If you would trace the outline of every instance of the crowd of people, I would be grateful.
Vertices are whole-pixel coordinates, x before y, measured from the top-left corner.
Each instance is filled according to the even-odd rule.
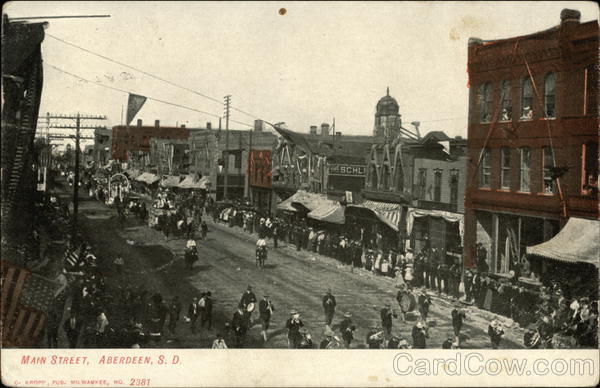
[[[432,294],[442,295],[455,303],[450,318],[454,330],[440,347],[457,349],[462,346],[460,332],[467,314],[464,306],[471,305],[511,318],[526,330],[523,342],[528,348],[572,346],[596,346],[598,305],[596,300],[587,298],[569,298],[561,288],[544,288],[537,292],[521,285],[514,279],[495,278],[477,268],[463,270],[460,261],[444,261],[435,249],[425,248],[415,254],[410,248],[403,251],[381,245],[379,233],[369,239],[362,238],[366,231],[355,228],[345,229],[314,224],[309,225],[306,219],[279,217],[259,213],[240,200],[224,208],[195,192],[158,187],[150,191],[153,203],[148,210],[144,201],[136,200],[133,192],[110,199],[102,198],[102,193],[108,192],[99,179],[90,179],[90,192],[99,200],[116,207],[118,214],[131,214],[164,233],[166,237],[185,238],[192,242],[198,229],[206,237],[207,227],[203,215],[212,215],[213,219],[258,235],[260,248],[266,248],[266,239],[271,239],[275,249],[283,242],[299,250],[305,250],[334,258],[353,268],[363,268],[378,275],[395,278],[399,289],[397,299],[400,309],[393,309],[389,303],[380,311],[380,321],[371,325],[364,345],[369,348],[426,348],[430,329],[427,319]],[[130,345],[137,348],[160,338],[166,325],[170,333],[175,333],[183,306],[176,296],[167,304],[159,293],[151,295],[147,290],[126,288],[108,292],[104,275],[97,271],[96,257],[87,245],[79,254],[81,268],[65,275],[73,278],[71,311],[63,329],[76,339],[75,332],[82,332],[81,345],[103,347]],[[245,347],[248,330],[260,322],[262,340],[267,343],[270,319],[276,308],[267,294],[259,302],[250,286],[242,295],[237,310],[214,339],[213,348]],[[323,298],[324,320],[323,340],[318,347],[330,349],[351,347],[356,329],[351,312],[345,312],[339,324],[333,324],[336,307],[335,297],[329,291]],[[191,301],[184,319],[195,333],[199,321],[201,327],[212,327],[212,301],[210,291],[205,291]],[[312,348],[316,346],[299,312],[294,309],[285,323],[289,348]],[[404,324],[407,311],[419,312],[411,332],[412,341],[394,334],[392,327],[397,318]],[[502,320],[494,319],[489,323],[488,332],[491,348],[498,348],[504,335]],[[122,276],[122,259],[118,258],[112,263],[117,276]],[[405,295],[410,295],[415,304],[409,308],[403,306]],[[260,314],[256,322],[250,318],[256,308]]]

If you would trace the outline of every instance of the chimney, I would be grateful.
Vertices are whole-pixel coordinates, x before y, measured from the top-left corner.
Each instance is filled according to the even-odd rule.
[[[263,121],[259,119],[258,119],[254,121],[254,131],[257,132],[262,132],[263,128]]]
[[[570,25],[575,25],[580,23],[580,19],[581,15],[580,11],[571,9],[566,9],[566,8],[561,11],[560,17],[561,19],[561,26]]]
[[[206,124],[206,128],[207,130],[211,130],[212,129],[212,125],[211,122],[207,122]]]
[[[155,127],[158,128],[160,127],[160,120],[155,120]]]
[[[311,125],[310,128],[310,132],[309,130],[310,135],[317,135],[317,126],[315,125]]]
[[[336,143],[337,141],[338,143],[341,139],[342,133],[340,132],[335,132]]]
[[[330,127],[329,124],[325,123],[322,123],[321,126],[321,135],[329,135],[329,131]]]
[[[140,127],[142,126],[142,119],[138,119],[137,122],[137,126]]]

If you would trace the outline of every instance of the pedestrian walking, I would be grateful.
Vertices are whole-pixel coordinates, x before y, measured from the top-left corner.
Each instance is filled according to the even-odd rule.
[[[466,318],[466,314],[464,310],[456,307],[451,311],[452,322],[454,333],[455,338],[454,342],[456,346],[460,347],[460,332],[463,324],[463,320]]]
[[[344,344],[346,349],[349,349],[352,341],[354,339],[353,334],[356,329],[356,327],[352,322],[351,318],[352,314],[348,312],[344,314],[344,318],[340,324],[340,330]]]
[[[201,234],[202,240],[206,240],[208,229],[208,227],[205,221],[203,219],[201,222]]]
[[[504,331],[501,323],[497,319],[493,319],[490,323],[488,327],[488,334],[492,345],[492,349],[498,349],[500,345],[501,340],[504,334]]]
[[[242,348],[244,344],[244,340],[248,329],[248,321],[244,315],[245,311],[240,307],[239,307],[234,314],[232,320],[231,325],[234,331],[235,337],[235,348]]]
[[[386,303],[384,308],[380,312],[381,322],[381,326],[383,330],[385,340],[387,341],[391,336],[392,330],[392,322],[393,318],[398,318],[397,313],[392,310],[390,303]]]
[[[300,330],[304,325],[297,310],[292,310],[290,313],[291,317],[286,321],[286,326],[285,326],[288,331],[288,347],[291,349],[295,349],[299,347],[300,342],[302,339],[302,335]]]
[[[192,333],[196,333],[196,322],[200,315],[200,311],[199,300],[197,297],[194,297],[191,304],[189,305],[187,319],[190,323],[190,329]]]
[[[324,310],[325,318],[325,322],[326,326],[331,326],[333,318],[335,313],[336,305],[337,305],[335,296],[333,296],[330,289],[328,289],[326,295],[322,298],[322,303]]]
[[[415,349],[426,349],[426,340],[429,336],[427,327],[422,321],[418,321],[413,327],[412,331],[413,347]]]
[[[199,302],[201,314],[201,328],[204,328],[205,324],[207,325],[207,329],[211,331],[212,325],[212,316],[213,304],[212,295],[211,291],[206,291],[202,297]]]
[[[421,318],[422,321],[426,323],[427,321],[428,314],[430,307],[432,303],[431,299],[427,292],[423,290],[418,296],[417,301],[418,308]]]
[[[60,325],[61,318],[58,312],[55,308],[51,308],[48,314],[46,329],[48,348],[58,348],[58,333]]]
[[[78,317],[76,312],[71,308],[69,318],[65,321],[63,325],[63,329],[66,335],[70,348],[76,348],[78,343],[78,339],[82,329],[83,323]]]
[[[268,339],[267,335],[267,331],[270,325],[270,320],[274,311],[274,306],[270,300],[268,295],[264,294],[263,299],[259,303],[259,316],[261,323],[261,334],[265,343]]]
[[[255,308],[255,304],[257,303],[257,299],[252,289],[251,285],[248,285],[246,290],[242,294],[239,304],[239,306],[243,311],[244,318],[247,320],[249,328],[251,325],[251,315]]]
[[[384,336],[383,331],[376,323],[372,324],[366,337],[366,342],[369,349],[381,349],[383,345],[384,340]]]
[[[104,309],[100,308],[96,317],[96,346],[100,348],[100,347],[104,347],[106,336],[108,329],[109,322],[106,316]]]
[[[180,314],[182,307],[178,296],[174,296],[169,306],[169,320],[168,329],[171,334],[175,333],[177,323],[179,320]]]

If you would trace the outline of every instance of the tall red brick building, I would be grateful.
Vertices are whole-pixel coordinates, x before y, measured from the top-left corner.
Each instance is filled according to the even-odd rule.
[[[484,258],[491,274],[505,275],[518,268],[533,273],[532,279],[547,272],[557,258],[548,253],[545,258],[531,258],[527,254],[527,248],[549,241],[573,218],[594,221],[581,223],[588,225],[580,233],[593,235],[598,227],[598,21],[581,23],[579,11],[564,9],[560,16],[560,25],[533,34],[492,41],[469,39],[468,64],[470,81],[467,163],[468,176],[465,203],[465,267],[473,267]],[[585,257],[573,258],[565,261],[597,261],[593,251]]]
[[[143,126],[139,119],[136,126],[114,126],[112,130],[112,158],[116,160],[127,161],[127,151],[137,151],[150,152],[150,138],[171,139],[188,139],[190,132],[185,126],[177,127],[170,127],[160,126],[160,123],[157,119],[154,126]]]

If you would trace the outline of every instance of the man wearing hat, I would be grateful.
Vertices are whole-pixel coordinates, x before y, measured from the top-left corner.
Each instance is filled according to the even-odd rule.
[[[246,311],[239,306],[234,314],[232,320],[231,325],[235,335],[235,342],[236,348],[242,348],[244,340],[245,335],[248,329],[248,320],[244,317]]]
[[[366,337],[366,341],[369,349],[381,349],[384,339],[382,330],[378,327],[377,323],[372,323]]]
[[[429,337],[427,328],[422,321],[418,321],[415,325],[412,330],[413,346],[414,349],[426,349],[426,339]]]
[[[351,318],[352,314],[350,312],[346,312],[343,319],[340,324],[340,330],[346,349],[349,349],[351,343],[353,339],[353,333],[356,327],[352,322]]]
[[[335,313],[335,309],[337,304],[336,299],[332,294],[330,289],[328,289],[326,295],[322,299],[322,304],[324,309],[325,317],[325,323],[327,326],[331,326],[333,318]]]
[[[196,297],[194,297],[192,302],[189,306],[188,310],[188,314],[187,316],[189,320],[192,333],[195,333],[196,329],[196,322],[200,315],[201,309],[200,310],[199,299]]]
[[[460,332],[462,327],[463,321],[466,317],[465,311],[457,306],[451,312],[452,322],[454,333],[456,346],[460,346]]]
[[[274,311],[274,307],[269,298],[269,295],[265,294],[263,298],[259,303],[259,316],[261,323],[261,334],[265,343],[267,340],[267,331],[269,327],[270,323],[271,316]]]
[[[392,327],[392,318],[398,318],[397,314],[391,309],[391,305],[389,302],[385,304],[385,307],[380,311],[381,321],[381,325],[383,329],[384,336],[386,340],[391,337]]]
[[[240,300],[239,307],[243,310],[244,316],[250,326],[251,321],[251,317],[252,311],[248,311],[248,305],[257,303],[257,299],[255,295],[252,290],[252,286],[248,285],[246,291],[242,295]]]
[[[319,348],[322,349],[339,349],[339,343],[336,339],[334,333],[331,329],[327,328],[324,333],[324,334],[326,338],[322,341],[321,342]]]
[[[302,335],[300,330],[304,325],[297,310],[293,309],[290,313],[290,317],[286,322],[286,326],[285,326],[288,331],[288,347],[291,349],[297,349],[302,339]]]
[[[488,334],[490,338],[492,349],[498,349],[500,344],[501,339],[504,334],[504,331],[502,325],[499,320],[495,319],[490,322],[488,329]]]

